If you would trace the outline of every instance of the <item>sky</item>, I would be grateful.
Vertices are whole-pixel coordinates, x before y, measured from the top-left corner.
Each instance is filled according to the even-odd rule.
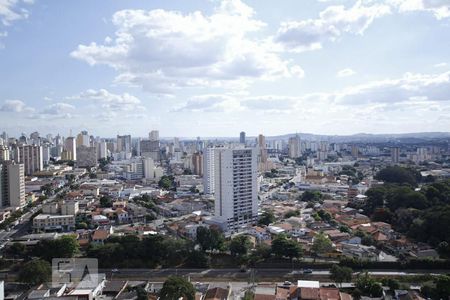
[[[44,135],[48,133],[66,135],[84,130],[96,136],[112,137],[119,133],[145,137],[150,130],[158,129],[161,136],[195,137],[200,136],[237,136],[241,130],[250,135],[264,134],[270,136],[296,132],[341,135],[360,133],[394,133],[450,131],[450,0],[211,0],[130,0],[124,1],[0,0],[0,130],[15,135],[37,131]]]

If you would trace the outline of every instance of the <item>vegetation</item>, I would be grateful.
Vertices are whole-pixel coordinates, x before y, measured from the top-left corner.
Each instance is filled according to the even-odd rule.
[[[159,295],[161,299],[173,300],[177,300],[182,298],[188,300],[195,300],[195,290],[192,284],[188,281],[182,277],[176,276],[170,276],[164,283]]]
[[[224,237],[222,233],[218,230],[205,227],[198,227],[197,230],[197,234],[196,241],[200,246],[203,250],[207,250],[222,249],[224,245]]]
[[[21,268],[19,272],[18,278],[20,282],[26,283],[30,285],[35,285],[49,281],[51,274],[51,267],[49,262],[43,260],[37,259],[38,260],[33,260],[26,263]]]
[[[412,169],[395,166],[390,166],[381,170],[376,174],[375,178],[382,181],[387,183],[404,184],[408,184],[412,186],[416,186],[421,180],[421,176],[419,172]]]
[[[312,244],[311,251],[312,251],[314,256],[316,256],[330,252],[333,248],[331,240],[325,234],[321,232],[314,237],[313,246]]]
[[[323,196],[321,192],[319,191],[311,191],[307,190],[306,192],[305,190],[299,198],[300,201],[309,202],[321,202],[323,198]]]
[[[168,190],[175,190],[176,188],[174,177],[172,176],[163,175],[160,179],[158,183],[158,186],[163,189]]]
[[[299,245],[296,241],[289,239],[288,239],[286,235],[280,234],[275,238],[273,239],[271,249],[273,254],[280,257],[287,257],[292,260],[292,259],[301,257],[302,251],[300,244]]]
[[[376,297],[381,297],[383,293],[382,285],[373,278],[366,272],[361,275],[358,276],[355,283],[355,287],[361,292],[363,296]]]
[[[75,236],[71,235],[66,235],[54,240],[43,240],[39,242],[33,250],[33,256],[39,257],[45,260],[50,262],[54,258],[69,258],[74,256],[79,250],[79,245],[77,240]]]
[[[266,226],[270,224],[275,222],[276,220],[274,213],[271,211],[264,211],[260,217],[259,220],[258,224],[261,225],[266,225]]]
[[[287,219],[287,218],[299,216],[300,215],[300,211],[298,210],[291,210],[287,212],[286,212],[284,217]]]
[[[366,193],[367,197],[367,202],[363,209],[374,220],[387,222],[392,224],[396,230],[410,237],[430,244],[437,247],[440,254],[444,257],[450,256],[450,249],[448,245],[450,242],[450,231],[440,229],[445,228],[450,228],[450,180],[445,181],[431,183],[421,187],[420,191],[415,190],[409,185],[387,184],[369,189]]]
[[[109,196],[102,196],[100,199],[100,206],[103,208],[111,207],[113,206],[112,202],[113,202],[111,197]]]
[[[353,270],[351,268],[347,267],[342,267],[338,265],[334,264],[331,269],[330,272],[330,278],[338,284],[340,285],[344,282],[351,282]]]
[[[229,248],[230,251],[233,256],[244,256],[248,254],[248,253],[251,248],[251,243],[248,237],[243,235],[241,235],[232,239],[230,243]]]

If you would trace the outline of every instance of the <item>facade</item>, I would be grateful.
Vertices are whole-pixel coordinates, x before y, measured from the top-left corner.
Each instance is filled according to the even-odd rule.
[[[23,145],[18,148],[18,163],[24,164],[25,176],[32,176],[35,172],[43,171],[43,155],[42,146],[34,145]]]
[[[157,130],[152,130],[149,134],[149,140],[154,141],[159,141],[159,131]]]
[[[207,194],[214,194],[214,168],[215,170],[214,161],[214,148],[206,148],[203,155],[203,172],[204,178],[203,176],[204,193]]]
[[[245,144],[246,142],[246,133],[242,131],[241,133],[240,131],[240,142],[241,144]]]
[[[201,176],[203,176],[203,156],[201,153],[197,152],[192,155],[193,174]]]
[[[242,228],[257,222],[258,215],[257,182],[257,149],[253,148],[210,148],[214,153],[210,161],[214,165],[213,172],[208,180],[214,182],[215,214],[215,220],[222,224],[225,230],[233,232],[237,231]]]
[[[106,158],[108,157],[108,153],[107,144],[105,141],[100,141],[102,142],[98,143],[98,157],[99,159]]]
[[[6,161],[10,160],[10,153],[9,148],[5,145],[0,145],[0,162],[2,161]]]
[[[294,137],[289,138],[288,145],[288,154],[290,158],[296,158],[301,157],[301,152],[300,139],[298,135],[297,135]]]
[[[64,155],[61,155],[67,160],[71,160],[75,161],[77,159],[76,146],[76,141],[74,137],[68,137],[65,139],[64,146],[64,152],[63,150]]]
[[[395,147],[391,148],[391,159],[392,163],[399,163],[400,153],[400,148],[398,147]]]
[[[159,140],[142,140],[140,143],[141,156],[145,157],[149,157],[153,159],[155,161],[159,161],[160,159],[160,145]]]
[[[143,164],[144,179],[154,179],[155,177],[155,173],[154,171],[155,167],[153,159],[148,157],[149,158],[143,158],[142,162]]]
[[[117,152],[123,152],[130,153],[131,151],[131,135],[124,135],[122,136],[118,135],[117,138]]]
[[[98,162],[97,159],[97,151],[96,147],[92,147],[80,146],[81,147],[77,147],[77,161],[76,163],[78,167],[84,167],[84,168],[88,167],[92,167],[96,166]]]
[[[69,231],[75,228],[75,215],[58,215],[40,214],[33,219],[33,228],[36,232],[47,231]]]
[[[8,207],[19,208],[25,206],[25,189],[24,168],[24,164],[15,164],[10,161],[0,164],[0,207]]]

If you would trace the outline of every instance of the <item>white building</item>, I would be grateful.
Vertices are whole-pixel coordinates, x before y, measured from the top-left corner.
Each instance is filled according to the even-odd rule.
[[[34,145],[24,145],[18,148],[18,154],[18,163],[24,164],[25,176],[32,176],[35,172],[42,171],[43,167],[43,157],[42,146]]]
[[[301,156],[300,137],[297,135],[294,137],[289,138],[288,145],[289,157],[293,158],[297,158]]]
[[[214,171],[214,148],[206,148],[204,152],[203,158],[204,162],[203,166],[204,182],[203,181],[204,189],[204,193],[207,194],[214,194],[214,175],[213,177]]]
[[[214,154],[209,156],[210,158],[207,169],[215,171],[209,173],[206,182],[214,182],[215,214],[214,219],[220,223],[225,230],[234,232],[246,226],[257,222],[258,205],[257,192],[257,157],[258,153],[256,148],[211,148],[206,151]]]

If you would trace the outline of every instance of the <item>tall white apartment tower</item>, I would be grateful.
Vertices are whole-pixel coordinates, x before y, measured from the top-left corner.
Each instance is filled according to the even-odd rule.
[[[215,148],[206,148],[204,152],[203,157],[204,162],[203,165],[203,177],[204,193],[207,194],[214,194],[214,171],[215,167],[214,162],[214,153]]]
[[[213,186],[215,202],[215,219],[222,224],[226,231],[235,232],[248,225],[255,224],[258,218],[257,179],[257,160],[258,150],[255,148],[212,148],[213,153],[212,157],[213,171],[213,178],[209,179],[214,182]]]

